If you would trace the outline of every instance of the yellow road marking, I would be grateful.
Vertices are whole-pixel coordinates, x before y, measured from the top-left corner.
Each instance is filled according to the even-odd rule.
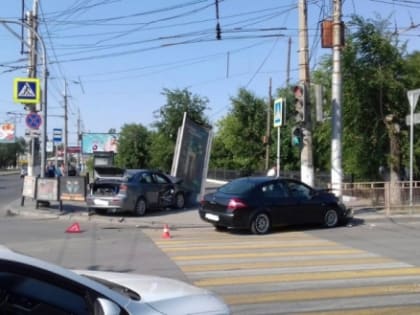
[[[287,291],[273,292],[233,295],[226,295],[222,298],[230,305],[237,305],[263,303],[278,302],[284,302],[303,301],[327,299],[346,298],[362,297],[367,296],[378,296],[420,293],[420,285],[416,284],[405,284],[403,285],[375,286],[369,287],[339,288],[325,289],[307,290]]]
[[[262,275],[244,276],[200,279],[193,283],[198,286],[215,286],[232,285],[249,284],[266,283],[289,282],[305,281],[328,280],[358,279],[365,278],[383,277],[420,275],[420,267],[416,267],[412,268],[402,268],[386,269],[366,270],[318,272],[311,272],[291,274],[280,274]]]
[[[170,247],[164,248],[165,253],[166,252],[195,251],[198,250],[220,250],[243,249],[252,249],[275,248],[289,248],[312,247],[335,247],[340,245],[334,242],[324,241],[318,241],[314,242],[306,242],[308,243],[300,242],[271,243],[264,243],[246,244],[238,243],[240,244],[220,245],[211,245],[203,244],[193,245],[186,247]]]
[[[330,311],[315,312],[299,313],[294,313],[294,315],[416,315],[420,314],[420,306],[414,306],[388,307],[379,307],[363,309],[354,309],[348,310]]]
[[[217,271],[242,270],[247,269],[254,269],[277,268],[295,267],[318,266],[346,265],[369,264],[391,263],[396,261],[388,258],[377,257],[355,258],[350,259],[342,257],[344,258],[331,260],[331,259],[326,260],[326,259],[321,260],[285,261],[263,262],[237,263],[194,265],[188,265],[180,266],[183,272],[187,273],[192,272]]]
[[[268,252],[237,253],[216,254],[200,255],[190,255],[176,256],[170,257],[176,261],[202,260],[218,259],[254,258],[273,257],[296,256],[319,255],[333,255],[338,254],[342,255],[349,254],[364,253],[364,251],[355,249],[333,249],[331,250],[318,250],[296,251]]]
[[[260,236],[253,236],[241,235],[237,236],[233,235],[226,235],[216,236],[212,234],[205,235],[201,234],[198,236],[192,236],[189,234],[186,236],[180,235],[175,232],[171,233],[172,238],[169,240],[161,240],[161,234],[152,234],[148,233],[150,237],[152,237],[155,243],[155,244],[165,246],[179,245],[183,245],[187,246],[193,244],[198,244],[196,245],[204,244],[232,242],[242,243],[244,242],[248,243],[252,242],[256,244],[260,244],[264,242],[298,241],[313,240],[319,240],[319,238],[314,237],[304,234],[298,234],[285,236],[281,235],[276,235],[268,237]]]

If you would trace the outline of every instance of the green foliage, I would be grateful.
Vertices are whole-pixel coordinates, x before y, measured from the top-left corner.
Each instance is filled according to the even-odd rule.
[[[161,170],[166,172],[170,172],[173,158],[175,145],[172,140],[163,133],[154,132],[151,133],[150,158],[150,167],[152,168]]]
[[[208,99],[198,95],[194,95],[187,89],[182,90],[178,89],[172,90],[164,89],[162,93],[166,98],[166,104],[160,107],[160,109],[154,113],[157,120],[153,125],[156,129],[156,134],[153,134],[153,140],[150,149],[151,164],[153,167],[168,171],[171,169],[174,152],[175,143],[177,138],[178,130],[182,125],[184,113],[186,112],[189,118],[195,122],[202,125],[209,125],[209,121],[203,112],[207,109]]]
[[[232,107],[227,115],[218,122],[218,131],[213,143],[212,156],[211,154],[212,165],[225,167],[242,170],[245,173],[263,169],[264,161],[265,148],[262,141],[262,138],[266,131],[266,122],[267,106],[263,99],[258,98],[250,92],[242,88],[239,91],[237,96],[231,98]]]
[[[16,142],[14,143],[0,143],[0,168],[5,168],[11,166],[15,167],[19,165],[17,159],[18,155],[23,154],[25,151],[25,140],[22,138],[17,138]]]
[[[343,54],[344,82],[344,98],[343,121],[344,130],[343,165],[345,172],[354,174],[357,179],[377,179],[379,166],[386,166],[391,162],[390,169],[398,169],[400,165],[400,152],[397,147],[392,153],[390,142],[392,138],[398,142],[402,141],[402,134],[397,135],[392,132],[387,117],[393,116],[396,122],[402,121],[407,113],[407,106],[401,106],[405,101],[405,81],[406,75],[404,71],[403,48],[398,46],[393,34],[386,32],[387,21],[377,21],[365,20],[355,15],[352,20],[352,25],[357,30],[350,36]]]
[[[118,153],[116,156],[116,165],[127,168],[147,168],[149,165],[150,156],[149,154],[151,137],[150,139],[150,133],[145,127],[140,124],[125,124],[122,128],[119,136]]]
[[[209,125],[208,119],[205,117],[204,112],[207,109],[208,99],[197,95],[193,95],[187,88],[182,90],[178,89],[172,90],[164,89],[162,93],[166,98],[166,104],[160,107],[160,109],[154,113],[157,120],[153,125],[157,128],[158,132],[166,135],[175,143],[177,136],[178,129],[182,124],[184,112],[186,112],[189,118],[199,124],[204,125]]]

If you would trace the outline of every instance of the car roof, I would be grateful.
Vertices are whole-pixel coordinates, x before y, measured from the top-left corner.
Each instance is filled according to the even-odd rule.
[[[18,253],[0,244],[0,262],[7,262],[26,265],[31,266],[34,268],[44,270],[72,281],[76,282],[112,299],[116,301],[121,305],[126,305],[130,299],[113,291],[101,284],[86,277],[84,277],[66,268],[33,257]]]

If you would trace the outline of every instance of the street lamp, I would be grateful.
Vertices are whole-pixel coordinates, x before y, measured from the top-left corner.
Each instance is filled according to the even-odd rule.
[[[48,76],[46,50],[45,44],[42,38],[35,28],[21,21],[8,20],[4,19],[0,19],[0,23],[1,23],[14,35],[25,44],[27,44],[20,37],[20,36],[13,31],[7,24],[15,24],[20,25],[29,29],[37,38],[41,44],[42,50],[43,77],[43,85],[41,102],[42,116],[41,116],[43,121],[41,135],[41,167],[40,174],[41,178],[45,178],[46,158],[46,151],[47,129],[47,80]]]

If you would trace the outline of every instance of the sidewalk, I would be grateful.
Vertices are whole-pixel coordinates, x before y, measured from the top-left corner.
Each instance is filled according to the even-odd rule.
[[[107,224],[122,224],[132,225],[139,228],[157,228],[161,229],[164,224],[168,224],[172,227],[193,227],[197,228],[202,227],[210,226],[199,218],[197,207],[192,207],[180,210],[168,209],[170,210],[153,211],[142,217],[137,217],[129,213],[117,214],[92,214],[88,212],[85,202],[63,201],[61,212],[58,201],[51,202],[49,207],[40,205],[36,210],[36,201],[29,198],[25,198],[23,207],[21,204],[21,199],[16,200],[0,210],[0,215],[7,216],[19,216],[56,219],[72,221],[76,220],[81,221],[92,221]],[[372,206],[370,200],[365,200],[348,197],[342,197],[346,206],[353,209],[354,218],[353,222],[362,222],[383,220],[412,219],[420,220],[420,207],[407,208],[402,212],[395,211],[390,216],[385,209]],[[209,180],[209,183],[214,183],[214,181]]]
[[[4,209],[4,215],[9,216],[22,216],[29,217],[66,220],[70,222],[75,221],[91,221],[106,224],[110,224],[134,226],[137,228],[146,228],[161,229],[164,224],[168,224],[172,228],[197,228],[206,227],[210,226],[199,218],[197,206],[181,210],[168,209],[170,210],[153,211],[142,217],[137,217],[129,213],[119,214],[114,214],[110,213],[104,214],[89,214],[85,202],[63,202],[62,211],[60,211],[59,202],[52,202],[48,207],[40,205],[36,210],[36,201],[28,198],[25,198],[23,207],[20,199],[13,202]],[[354,215],[353,221],[365,223],[379,221],[393,221],[403,219],[420,220],[420,213],[417,208],[412,214],[395,214],[388,217],[384,209],[363,206],[367,201],[353,200],[348,200],[346,205],[354,210]]]
[[[63,202],[61,212],[58,201],[52,201],[49,206],[40,205],[36,210],[36,201],[28,198],[25,198],[23,207],[20,199],[13,202],[6,207],[4,211],[4,215],[9,216],[21,216],[39,218],[46,218],[73,221],[92,221],[107,224],[130,225],[139,228],[156,228],[161,229],[164,224],[168,224],[172,227],[184,228],[189,227],[208,227],[208,224],[200,219],[198,214],[197,207],[186,208],[181,210],[170,209],[166,210],[152,211],[147,214],[143,217],[138,217],[129,213],[109,213],[103,214],[89,213],[84,202]]]

